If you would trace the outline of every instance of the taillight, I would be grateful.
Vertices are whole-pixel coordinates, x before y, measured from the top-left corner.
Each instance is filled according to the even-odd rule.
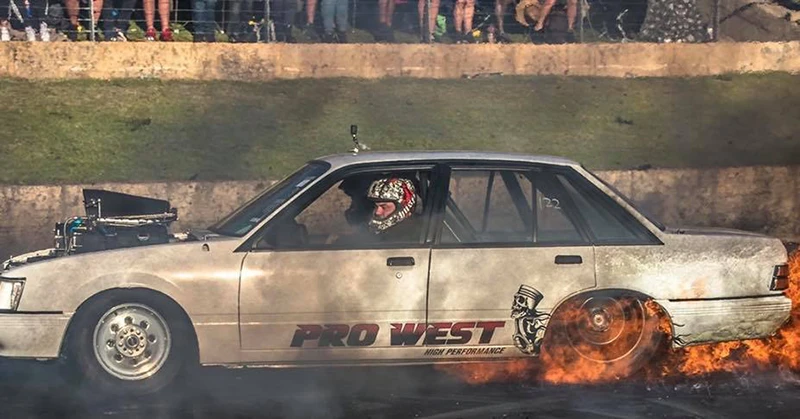
[[[788,289],[789,285],[789,267],[787,264],[775,266],[773,272],[773,277],[770,286],[770,290],[777,291],[782,291]]]

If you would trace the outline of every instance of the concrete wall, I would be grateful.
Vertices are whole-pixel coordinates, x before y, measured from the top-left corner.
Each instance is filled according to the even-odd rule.
[[[389,77],[452,78],[493,73],[508,75],[574,75],[611,77],[702,76],[729,73],[776,71],[800,73],[800,41],[779,43],[648,44],[644,43],[567,45],[497,44],[464,45],[364,44],[333,45],[325,44],[204,44],[182,43],[28,43],[18,42],[0,43],[0,77],[35,79],[94,78],[98,79],[141,78],[260,81],[279,79],[342,77],[371,78]]]
[[[604,178],[665,223],[675,225],[718,226],[757,231],[783,238],[797,240],[800,236],[800,166],[787,167],[745,167],[741,168],[626,171],[597,172]],[[81,186],[77,185],[57,186],[0,186],[0,211],[2,222],[0,228],[0,257],[51,246],[53,223],[67,217],[83,214]],[[95,184],[90,187],[168,199],[179,211],[180,221],[174,224],[173,232],[193,226],[206,227],[266,187],[270,182],[256,181],[234,182],[189,182],[130,184]]]

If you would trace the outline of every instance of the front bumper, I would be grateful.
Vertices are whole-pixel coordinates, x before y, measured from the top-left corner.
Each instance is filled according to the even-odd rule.
[[[70,316],[62,314],[4,313],[0,313],[0,356],[14,358],[58,358],[61,346]]]
[[[658,301],[670,316],[673,324],[673,346],[678,347],[708,343],[760,338],[772,335],[790,318],[792,301],[783,295],[760,297],[712,300],[673,301],[665,300]]]

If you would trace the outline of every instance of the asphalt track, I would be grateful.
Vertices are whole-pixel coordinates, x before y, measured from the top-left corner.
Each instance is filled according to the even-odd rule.
[[[675,377],[655,382],[632,379],[609,385],[562,386],[531,382],[518,382],[469,385],[448,374],[430,367],[309,369],[289,370],[204,368],[193,375],[189,389],[135,399],[105,397],[71,388],[60,376],[56,367],[47,363],[0,360],[0,417],[5,418],[274,418],[344,417],[373,418],[719,418],[800,418],[800,376],[776,371],[740,375],[722,374],[700,378]]]

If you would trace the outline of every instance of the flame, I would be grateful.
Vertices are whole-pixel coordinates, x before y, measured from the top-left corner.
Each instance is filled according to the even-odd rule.
[[[645,367],[644,377],[649,380],[678,376],[698,376],[718,372],[730,372],[737,373],[781,369],[800,373],[800,304],[800,250],[790,258],[790,286],[786,294],[792,301],[791,320],[773,336],[768,338],[688,347],[677,351],[670,351],[658,361]],[[548,346],[539,359],[523,359],[500,363],[484,363],[436,366],[471,384],[481,384],[491,382],[528,381],[532,380],[558,384],[597,383],[615,381],[632,373],[612,364],[605,364],[575,356],[573,349],[564,344]],[[666,332],[670,330],[669,320],[662,316],[659,329]],[[658,310],[655,304],[646,304],[647,311]]]

